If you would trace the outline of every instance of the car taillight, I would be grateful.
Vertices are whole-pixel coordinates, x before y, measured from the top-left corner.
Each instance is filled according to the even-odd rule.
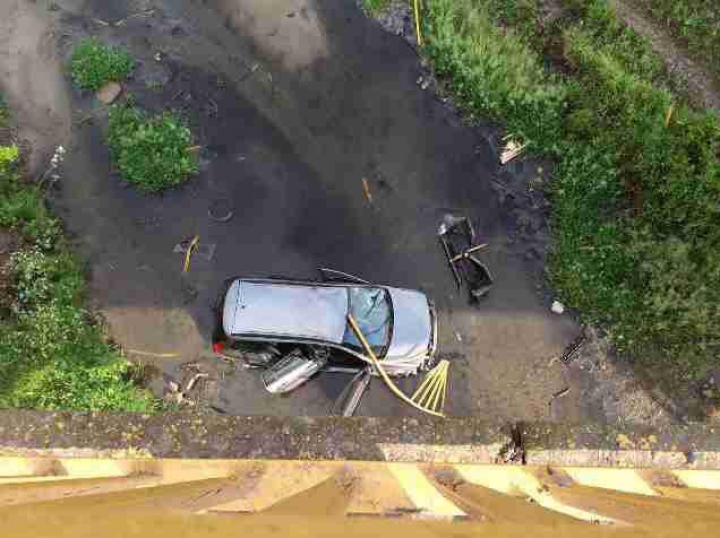
[[[223,354],[224,348],[224,343],[222,342],[216,342],[212,344],[212,346],[213,352],[217,354]]]

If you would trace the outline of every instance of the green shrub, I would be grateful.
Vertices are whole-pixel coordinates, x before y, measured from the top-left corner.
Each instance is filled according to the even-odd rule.
[[[103,339],[101,333],[82,308],[84,278],[80,266],[63,239],[58,224],[45,206],[42,190],[24,181],[13,166],[19,155],[15,146],[0,149],[0,227],[13,229],[22,234],[25,249],[12,255],[9,265],[10,287],[9,307],[0,319],[0,408],[18,407],[25,408],[106,411],[132,411],[151,412],[160,408],[147,391],[138,389],[132,378],[133,366],[118,355]]]
[[[109,82],[120,82],[124,80],[133,68],[134,61],[128,53],[121,49],[104,45],[92,37],[79,42],[74,49],[70,65],[71,74],[76,85],[83,90],[96,91]]]
[[[0,180],[7,179],[18,159],[19,155],[17,146],[13,145],[11,146],[0,146]]]
[[[109,143],[113,159],[124,178],[146,192],[157,192],[180,184],[198,171],[198,160],[195,154],[188,150],[192,143],[192,134],[176,115],[167,112],[154,117],[148,117],[138,109],[127,105],[118,105],[111,108],[109,122]]]
[[[384,10],[389,6],[392,0],[362,0],[362,6],[368,13],[375,14],[381,13]]]
[[[77,269],[75,261],[69,253],[65,252],[51,255],[39,250],[29,250],[19,252],[13,255],[10,265],[17,294],[17,312],[32,311],[44,304],[53,303],[72,305],[78,301],[83,285],[82,276]]]
[[[558,150],[557,141],[561,130],[564,101],[564,88],[544,71],[539,57],[527,49],[524,39],[510,32],[501,33],[476,5],[485,3],[471,0],[432,0],[426,3],[425,15],[426,37],[426,50],[433,61],[436,72],[452,77],[452,91],[458,99],[458,104],[469,111],[505,121],[510,131],[528,140],[533,147]]]
[[[101,338],[96,328],[89,323],[85,313],[73,305],[54,303],[37,307],[34,311],[20,314],[16,326],[0,327],[0,407],[105,411],[152,411],[158,406],[147,392],[138,389],[127,374],[132,366],[116,355]]]
[[[35,243],[39,248],[47,250],[52,247],[59,234],[59,225],[56,219],[51,216],[44,202],[42,194],[37,186],[24,183],[15,172],[7,172],[0,175],[0,227],[20,229],[26,238]]]

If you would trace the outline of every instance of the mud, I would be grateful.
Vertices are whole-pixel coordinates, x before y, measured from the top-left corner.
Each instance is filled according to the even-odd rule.
[[[514,420],[563,420],[563,412],[551,412],[547,401],[566,385],[562,372],[547,365],[581,330],[571,318],[549,313],[550,297],[542,284],[547,238],[547,205],[539,194],[550,173],[549,164],[521,159],[501,169],[497,161],[499,132],[492,124],[467,126],[432,84],[418,83],[430,76],[404,38],[388,34],[374,21],[367,19],[351,0],[145,1],[56,0],[54,9],[24,0],[11,0],[0,7],[5,72],[0,79],[18,119],[38,151],[61,143],[69,149],[62,178],[51,198],[92,270],[91,305],[104,317],[110,335],[132,359],[155,364],[164,372],[151,385],[160,396],[168,380],[183,380],[185,364],[194,363],[211,376],[196,388],[208,413],[215,408],[231,414],[326,415],[347,379],[326,373],[285,398],[266,394],[257,373],[219,362],[208,348],[214,321],[212,307],[221,282],[231,275],[313,277],[317,266],[334,267],[380,283],[424,290],[439,305],[441,350],[456,357],[451,363],[448,414]],[[64,67],[74,43],[88,34],[127,48],[139,63],[126,89],[142,107],[155,112],[169,107],[186,117],[201,147],[201,173],[181,188],[160,196],[142,196],[114,173],[104,141],[106,110],[89,95],[74,90]],[[468,215],[488,249],[481,254],[497,281],[488,299],[471,308],[464,293],[458,293],[434,233],[447,212]],[[375,379],[358,410],[360,415],[385,416],[413,414]],[[175,244],[194,234],[217,249],[211,262],[194,256],[189,274],[181,274],[182,256],[172,253]],[[207,210],[219,200],[228,201],[235,216],[225,223],[211,220]],[[572,417],[603,420],[584,406]],[[368,181],[374,203],[363,196],[362,178]],[[413,391],[417,378],[399,382],[406,392]],[[21,81],[48,81],[40,89]],[[152,14],[126,18],[152,8]]]

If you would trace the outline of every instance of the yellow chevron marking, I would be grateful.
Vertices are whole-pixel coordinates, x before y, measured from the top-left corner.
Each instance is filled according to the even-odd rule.
[[[454,467],[464,479],[471,484],[478,485],[509,495],[522,495],[528,497],[544,508],[584,521],[612,524],[617,522],[613,519],[592,512],[567,505],[558,501],[545,489],[537,478],[522,468],[509,466],[505,467],[488,467],[469,465],[458,465]]]
[[[569,467],[563,469],[574,481],[580,485],[618,491],[628,493],[652,496],[657,496],[658,494],[635,470],[629,469],[610,469]]]
[[[420,512],[421,517],[446,518],[466,517],[465,513],[441,494],[418,467],[414,465],[395,463],[389,463],[388,468],[400,484],[406,494]]]
[[[686,485],[691,488],[707,489],[712,490],[720,490],[720,471],[709,471],[687,470],[677,470],[672,473]]]

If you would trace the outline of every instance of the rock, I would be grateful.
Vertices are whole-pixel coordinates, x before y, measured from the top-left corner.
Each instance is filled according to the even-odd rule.
[[[122,87],[119,83],[115,82],[109,82],[99,90],[96,92],[96,96],[99,101],[106,105],[110,105],[119,97],[122,92]]]
[[[550,310],[554,313],[560,315],[564,313],[565,309],[564,305],[560,302],[558,301],[554,301],[551,306]]]

